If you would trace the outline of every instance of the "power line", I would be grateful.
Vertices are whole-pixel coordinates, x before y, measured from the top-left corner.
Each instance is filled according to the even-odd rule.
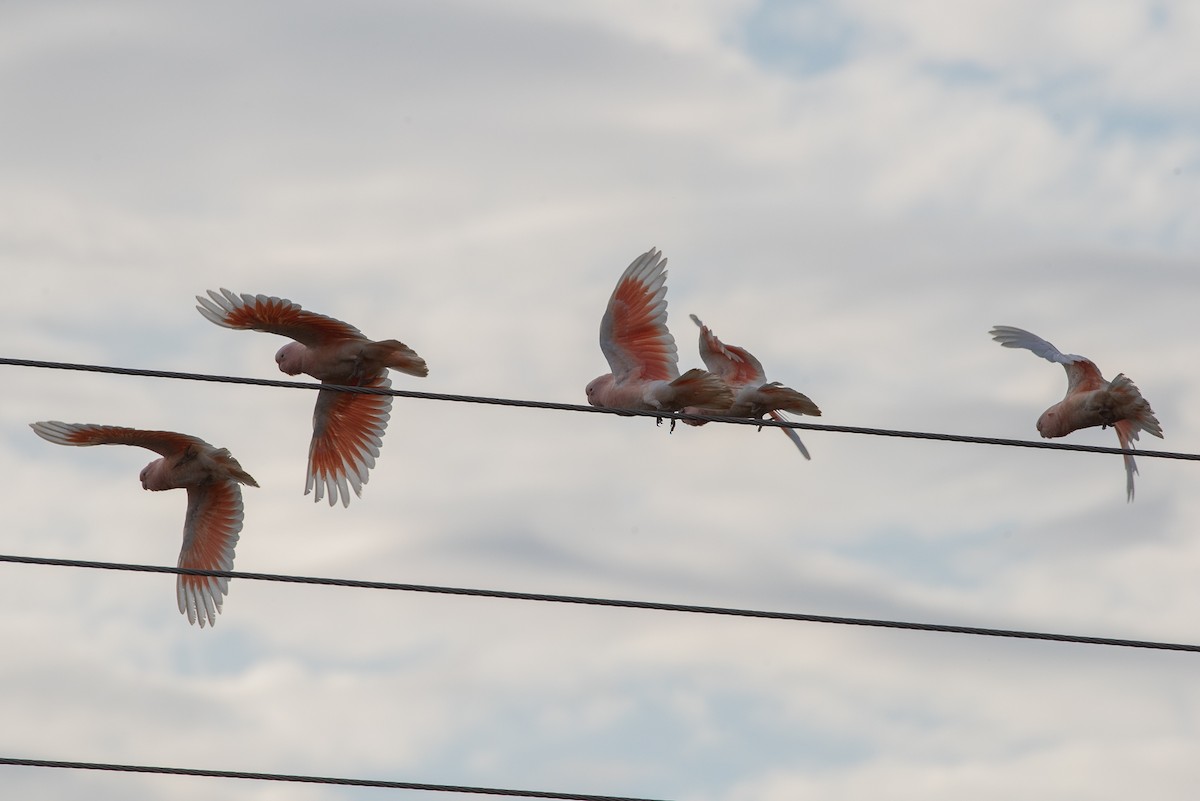
[[[431,791],[564,800],[569,801],[653,801],[640,798],[560,792],[518,790],[494,788],[351,778],[345,778],[186,768],[98,763],[0,757],[0,765],[151,774],[156,774],[265,781]]]
[[[966,626],[824,615],[634,600],[613,599],[473,588],[467,588],[335,578],[234,571],[204,570],[162,566],[0,554],[0,562],[121,571],[208,576],[261,581],[462,596],[661,611],[882,628],[1094,645],[1200,653],[1200,645]]]
[[[1200,461],[1200,454],[1151,450],[1126,450],[1114,447],[940,433],[825,424],[812,422],[764,420],[722,416],[693,415],[679,412],[615,409],[574,404],[416,391],[391,388],[348,386],[268,379],[57,362],[0,357],[0,365],[19,366],[45,369],[90,372],[118,375],[314,390],[327,390],[363,394],[375,394],[438,401],[657,418],[675,421],[703,421],[762,427],[775,427],[827,432],[1026,448],[1111,454],[1193,461]]]

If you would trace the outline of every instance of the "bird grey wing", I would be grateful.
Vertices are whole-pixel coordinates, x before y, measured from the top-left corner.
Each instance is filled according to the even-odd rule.
[[[227,479],[187,488],[188,504],[185,520],[183,541],[177,567],[188,569],[229,571],[233,569],[235,549],[243,523],[243,504],[240,486],[235,480]],[[228,577],[179,574],[177,581],[177,599],[180,612],[186,614],[191,623],[215,625],[217,614],[221,611],[224,596],[228,591]]]
[[[198,445],[209,450],[213,447],[203,440],[193,436],[167,431],[143,430],[118,426],[91,424],[71,424],[58,421],[44,421],[31,424],[31,428],[41,437],[56,444],[78,446],[90,446],[106,444],[117,444],[141,447],[151,450],[163,456],[170,456],[193,445]]]
[[[632,375],[644,380],[673,380],[678,377],[676,342],[667,328],[666,275],[666,259],[654,248],[637,258],[626,268],[611,296],[601,321],[599,337],[600,346],[616,380],[620,382]]]
[[[1010,326],[994,326],[989,332],[995,341],[1005,347],[1027,349],[1046,360],[1066,365],[1086,358],[1073,354],[1064,354],[1051,343],[1032,333],[1022,329]]]
[[[609,307],[602,318],[599,337],[599,345],[612,374],[617,382],[623,381],[637,369],[637,363],[626,348],[620,346],[613,336],[613,312],[611,302]]]
[[[237,294],[223,287],[219,293],[208,289],[208,297],[197,296],[197,310],[213,323],[227,328],[256,330],[288,337],[309,347],[316,347],[340,340],[365,338],[359,329],[340,320],[303,309],[300,305],[283,298],[263,295]]]
[[[1089,391],[1101,388],[1105,382],[1098,368],[1091,360],[1077,354],[1064,354],[1049,342],[1025,330],[1009,326],[994,326],[990,332],[997,342],[1006,347],[1027,349],[1046,360],[1064,365],[1068,379],[1068,394],[1080,391]]]
[[[707,369],[733,387],[740,387],[750,385],[760,385],[766,382],[765,371],[760,361],[745,348],[725,344],[693,313],[690,318],[700,328],[699,345],[700,356]]]
[[[330,506],[340,498],[344,506],[349,506],[351,488],[359,498],[379,454],[390,415],[392,396],[384,394],[352,393],[324,389],[319,392],[314,414],[305,495],[315,489],[314,501],[320,501],[328,490]],[[377,375],[366,387],[386,389],[391,387],[390,378]]]

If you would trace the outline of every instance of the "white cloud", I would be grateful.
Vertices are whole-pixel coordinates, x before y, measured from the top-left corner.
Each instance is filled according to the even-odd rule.
[[[1141,444],[1188,452],[1200,429],[1192,364],[1197,142],[1185,84],[1195,71],[1189,7],[1052,5],[822,4],[785,9],[767,4],[369,4],[166,7],[8,6],[1,15],[0,258],[7,280],[0,332],[11,356],[273,377],[278,337],[222,330],[197,315],[192,297],[212,287],[280,295],[416,348],[432,365],[429,379],[396,378],[398,388],[583,403],[583,384],[605,369],[596,338],[602,308],[622,267],[652,244],[669,255],[670,313],[683,364],[699,364],[689,311],[762,358],[769,375],[811,395],[829,423],[1034,438],[1036,418],[1065,388],[1062,369],[988,340],[990,325],[1018,324],[1135,379],[1157,410],[1168,439]],[[172,578],[3,564],[0,754],[337,775],[677,798],[1009,797],[1031,793],[1051,798],[1181,795],[1197,778],[1182,754],[1195,723],[1190,655],[384,592],[235,582],[216,629],[199,632],[176,613]],[[4,368],[0,466],[8,478],[1,552],[171,564],[181,541],[183,493],[143,493],[135,479],[149,451],[53,448],[26,428],[33,419],[103,422],[189,431],[230,449],[263,486],[248,490],[239,569],[1190,641],[1193,583],[1191,464],[1142,458],[1137,503],[1126,504],[1120,458],[808,432],[809,463],[777,432],[728,427],[658,429],[651,421],[397,399],[382,455],[361,500],[333,510],[301,495],[313,396],[305,392]],[[353,798],[355,791],[5,769],[5,785],[31,796],[118,798]],[[1090,431],[1070,441],[1114,445],[1112,432]]]

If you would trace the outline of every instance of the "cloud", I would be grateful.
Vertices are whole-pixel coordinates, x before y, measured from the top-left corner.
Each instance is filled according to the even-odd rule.
[[[990,325],[1017,324],[1136,380],[1164,423],[1166,449],[1188,451],[1199,427],[1192,347],[1197,145],[1190,96],[1192,11],[1182,6],[985,5],[781,4],[356,4],[176,7],[12,5],[2,12],[0,254],[7,282],[0,334],[11,356],[272,377],[279,337],[218,329],[195,312],[193,296],[211,288],[277,295],[413,346],[432,366],[428,380],[396,377],[398,388],[583,403],[583,385],[606,368],[596,340],[602,309],[623,266],[653,244],[669,256],[669,314],[684,366],[699,364],[690,312],[762,359],[769,375],[812,396],[828,423],[1034,439],[1037,415],[1065,389],[1062,369],[989,341]],[[171,577],[2,565],[0,635],[8,644],[0,753],[22,756],[374,777],[674,798],[1027,795],[1036,774],[1042,798],[1123,798],[1132,782],[1174,796],[1196,779],[1180,755],[1194,727],[1189,655],[465,598],[235,581],[216,629],[199,632],[176,612]],[[658,428],[649,420],[400,399],[363,498],[336,510],[302,496],[312,392],[6,368],[0,433],[5,552],[171,565],[181,541],[183,493],[144,493],[135,475],[153,454],[128,448],[57,449],[27,430],[34,419],[111,423],[187,431],[230,449],[263,486],[248,491],[237,569],[1190,641],[1194,512],[1188,463],[1141,458],[1137,503],[1126,504],[1120,458],[804,431],[810,463],[776,432],[729,426]],[[7,785],[38,795],[144,798],[353,798],[351,791],[5,769]],[[1086,431],[1069,441],[1114,446],[1111,431]]]

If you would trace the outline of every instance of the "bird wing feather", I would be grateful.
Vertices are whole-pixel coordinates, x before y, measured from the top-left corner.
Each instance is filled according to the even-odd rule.
[[[676,342],[667,328],[666,275],[665,268],[667,261],[658,250],[653,248],[632,262],[622,275],[608,303],[600,328],[600,345],[617,383],[630,379],[671,381],[678,377]]]

